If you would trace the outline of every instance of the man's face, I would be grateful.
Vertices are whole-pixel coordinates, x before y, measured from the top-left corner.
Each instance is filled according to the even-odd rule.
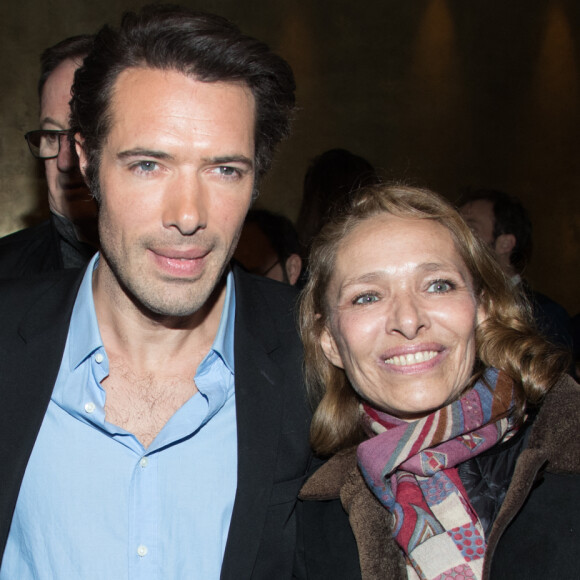
[[[45,160],[45,170],[48,187],[49,207],[55,213],[68,218],[75,223],[80,225],[84,222],[94,220],[96,216],[96,205],[91,197],[80,172],[76,152],[70,148],[67,138],[61,137],[60,153],[56,158]],[[72,59],[68,59],[60,64],[47,79],[42,91],[40,106],[40,128],[47,130],[67,130],[69,126],[71,88],[75,71],[80,63]]]
[[[250,206],[254,184],[254,145],[255,103],[251,91],[242,84],[226,82],[201,82],[178,72],[143,68],[131,68],[122,72],[116,81],[110,106],[111,130],[103,145],[99,175],[102,199],[99,216],[99,227],[102,255],[97,274],[97,281],[113,299],[128,300],[156,316],[183,317],[195,313],[207,303],[232,256],[246,213]],[[82,167],[87,167],[84,153],[79,149]]]
[[[491,247],[493,247],[495,241],[494,232],[494,225],[495,219],[493,209],[493,202],[483,199],[466,203],[459,208],[459,212],[472,231]]]

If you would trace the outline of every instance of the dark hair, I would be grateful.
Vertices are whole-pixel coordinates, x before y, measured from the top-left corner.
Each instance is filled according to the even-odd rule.
[[[252,223],[256,224],[268,240],[277,257],[282,265],[283,275],[287,282],[287,274],[284,265],[289,257],[293,254],[300,254],[300,249],[297,232],[290,219],[285,216],[262,209],[255,209],[249,211],[245,220],[245,224]]]
[[[377,184],[380,180],[374,168],[367,160],[344,149],[336,148],[327,151],[314,158],[311,162],[305,174],[302,200],[297,222],[298,236],[305,255],[313,239],[322,227],[341,206],[348,204],[349,199],[353,192],[362,187]]]
[[[397,185],[381,185],[358,190],[348,206],[327,223],[313,243],[310,259],[310,277],[302,295],[300,307],[300,330],[304,345],[305,375],[310,398],[314,406],[318,404],[311,424],[311,443],[317,454],[328,455],[361,441],[364,437],[359,420],[359,397],[350,384],[344,370],[333,365],[325,356],[320,341],[324,329],[329,323],[331,311],[327,298],[327,291],[334,272],[337,254],[347,235],[367,220],[382,214],[391,214],[402,218],[435,220],[448,230],[460,255],[471,275],[475,297],[487,317],[475,330],[476,362],[468,389],[480,378],[487,367],[495,367],[503,371],[516,384],[517,415],[520,419],[527,404],[538,404],[567,367],[567,355],[544,340],[535,330],[529,309],[514,294],[508,281],[486,244],[473,234],[458,213],[447,200],[429,190]]]
[[[67,38],[52,46],[44,50],[40,57],[41,65],[41,72],[38,84],[38,94],[40,99],[45,84],[48,78],[57,67],[66,60],[71,59],[80,61],[86,57],[93,47],[94,35],[78,35]]]
[[[510,263],[518,273],[522,273],[530,259],[532,250],[532,225],[527,211],[521,203],[518,198],[501,191],[489,189],[480,189],[466,192],[460,199],[460,207],[472,202],[483,200],[492,203],[494,218],[493,235],[494,241],[502,234],[512,234],[516,239],[516,243],[510,255]]]
[[[110,103],[115,83],[120,73],[128,68],[145,67],[162,70],[174,70],[193,77],[204,82],[228,81],[245,83],[252,91],[256,104],[256,118],[255,137],[257,176],[263,175],[270,166],[274,150],[278,143],[289,134],[291,116],[295,101],[294,95],[295,85],[292,70],[285,60],[271,52],[265,44],[242,34],[236,26],[221,16],[192,11],[176,6],[145,6],[139,13],[125,12],[118,30],[105,25],[96,35],[94,48],[76,73],[73,89],[71,129],[82,136],[88,161],[87,178],[93,192],[98,198],[98,171],[102,147],[111,125]]]

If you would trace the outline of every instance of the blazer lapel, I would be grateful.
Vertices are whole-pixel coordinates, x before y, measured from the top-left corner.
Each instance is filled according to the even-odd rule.
[[[271,316],[255,287],[248,288],[242,274],[235,270],[236,276],[235,372],[237,422],[238,428],[238,484],[235,502],[222,569],[221,578],[250,578],[259,546],[273,485],[282,410],[282,397],[280,386],[284,378],[280,368],[271,360],[270,353],[279,348],[279,342]]]
[[[36,279],[34,289],[30,290],[31,280],[21,294],[14,292],[15,299],[5,301],[3,305],[3,317],[7,323],[0,335],[0,386],[2,397],[0,408],[0,507],[0,553],[4,547],[11,523],[13,511],[29,457],[45,414],[59,369],[66,340],[71,312],[82,276],[76,271]]]

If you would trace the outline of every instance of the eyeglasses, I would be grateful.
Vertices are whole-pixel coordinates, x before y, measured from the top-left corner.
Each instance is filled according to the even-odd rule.
[[[62,137],[68,138],[71,132],[68,130],[37,130],[28,132],[24,136],[28,144],[30,151],[35,158],[44,160],[55,158],[59,155]]]

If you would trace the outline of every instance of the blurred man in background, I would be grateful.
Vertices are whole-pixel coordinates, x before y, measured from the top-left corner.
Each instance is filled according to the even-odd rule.
[[[71,88],[75,72],[91,49],[93,36],[81,35],[68,38],[45,50],[41,57],[41,74],[38,85],[40,104],[40,129],[28,132],[25,136],[30,150],[34,157],[44,161],[50,216],[48,220],[34,227],[25,229],[0,239],[0,278],[27,276],[47,271],[84,266],[95,252],[98,244],[97,239],[96,205],[85,184],[80,171],[77,156],[69,141],[69,127]]]
[[[302,264],[297,233],[292,223],[287,217],[262,209],[256,209],[249,212],[246,218],[234,257],[250,272],[293,285],[299,280]]]
[[[547,296],[534,290],[522,275],[531,257],[532,245],[532,225],[526,210],[517,198],[500,191],[482,189],[470,192],[461,198],[459,211],[472,230],[491,247],[506,276],[512,281],[514,288],[529,300],[537,326],[547,339],[571,351],[572,345],[571,321],[565,309]]]

